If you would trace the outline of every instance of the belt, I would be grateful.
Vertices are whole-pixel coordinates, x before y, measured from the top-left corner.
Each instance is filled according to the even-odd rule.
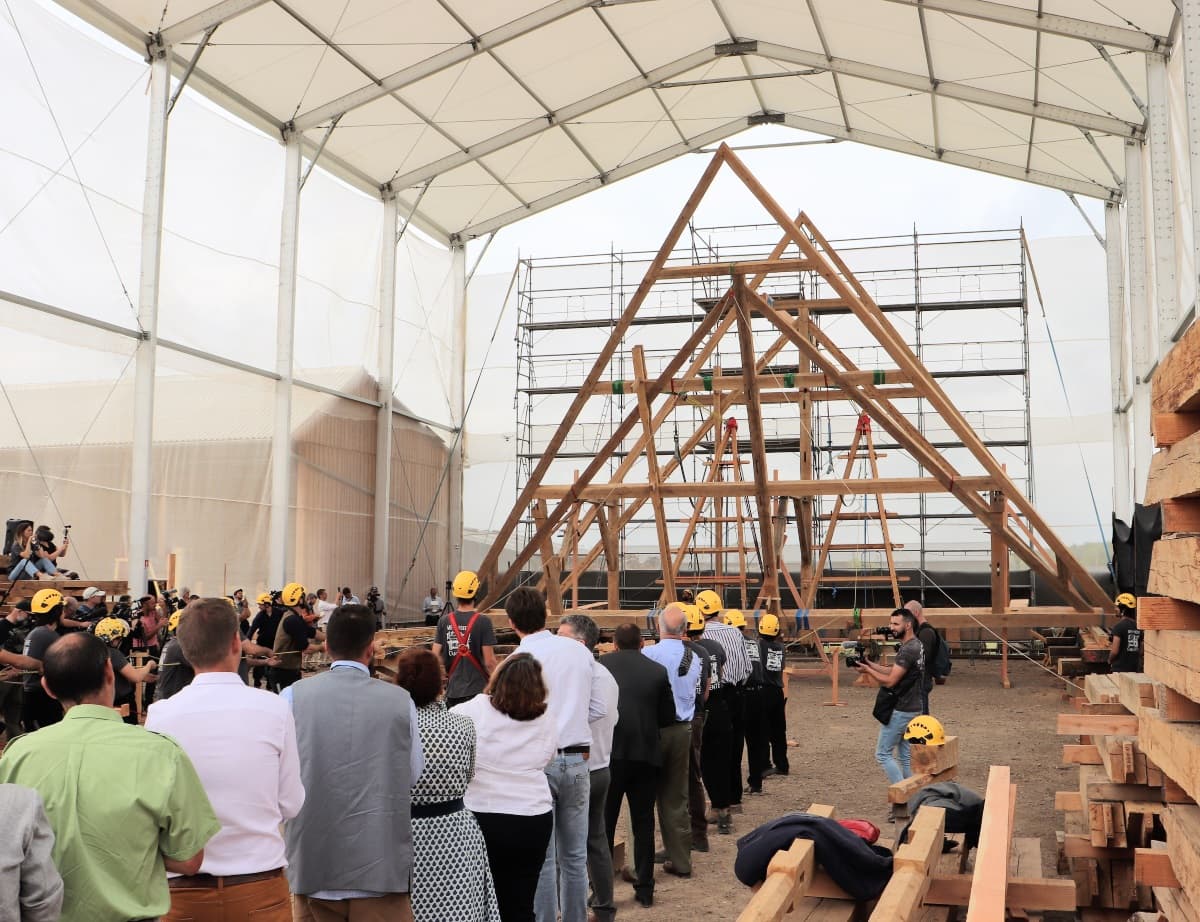
[[[590,745],[577,745],[575,746],[569,746],[556,750],[560,754],[590,754]]]
[[[426,804],[411,804],[411,815],[412,819],[421,818],[427,818],[450,815],[464,808],[464,803],[462,798]]]
[[[206,874],[201,874],[172,878],[167,881],[170,889],[220,889],[278,878],[283,875],[283,868],[277,868],[269,871],[249,874],[218,877]]]

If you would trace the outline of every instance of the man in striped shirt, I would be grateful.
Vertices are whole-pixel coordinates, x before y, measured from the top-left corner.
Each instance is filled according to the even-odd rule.
[[[719,616],[723,607],[721,598],[714,590],[704,590],[697,595],[696,604],[706,621],[702,637],[718,642],[727,654],[722,673],[723,690],[732,726],[732,742],[729,768],[732,799],[730,806],[732,811],[740,813],[743,788],[741,767],[744,738],[744,689],[751,672],[751,665],[742,634],[735,628],[721,623]]]

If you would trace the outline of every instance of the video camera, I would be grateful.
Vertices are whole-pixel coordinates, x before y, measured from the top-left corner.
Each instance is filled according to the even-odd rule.
[[[846,666],[852,668],[856,667],[861,663],[868,659],[865,646],[859,639],[854,641],[843,641],[842,644],[843,655]]]

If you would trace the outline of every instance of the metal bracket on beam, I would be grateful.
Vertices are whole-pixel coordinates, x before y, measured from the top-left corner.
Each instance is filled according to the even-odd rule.
[[[327,143],[342,117],[341,113],[332,119],[323,136],[312,156],[309,164],[300,179],[300,188],[302,189],[307,181]],[[385,185],[390,189],[390,183]]]
[[[1135,91],[1125,76],[1116,65],[1109,52],[1103,44],[1094,41],[1093,46],[1108,65],[1131,98],[1137,108],[1144,118],[1148,118],[1148,108]]]
[[[178,86],[168,102],[167,115],[169,117],[182,93],[197,64],[199,59],[220,23],[218,22],[207,28],[203,34],[179,81]],[[158,38],[161,42],[161,33]]]
[[[781,112],[764,111],[747,117],[747,122],[748,126],[752,127],[765,124],[785,124],[785,114]]]
[[[758,40],[734,40],[727,42],[719,43],[714,46],[714,52],[716,56],[739,56],[751,54],[756,54],[758,49]]]

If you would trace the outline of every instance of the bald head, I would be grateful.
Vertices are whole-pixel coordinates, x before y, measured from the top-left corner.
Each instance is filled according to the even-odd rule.
[[[924,623],[923,607],[920,602],[914,599],[909,601],[905,604],[904,608],[912,613],[919,623]]]
[[[681,639],[686,625],[686,613],[679,603],[671,603],[659,614],[659,633],[661,638],[672,638]]]

